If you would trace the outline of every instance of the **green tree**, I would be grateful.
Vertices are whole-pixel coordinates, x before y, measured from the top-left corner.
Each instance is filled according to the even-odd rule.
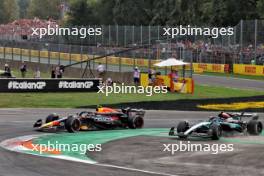
[[[4,7],[3,0],[0,0],[0,24],[4,23],[6,21],[4,11]]]
[[[18,0],[19,12],[19,17],[22,18],[26,18],[27,14],[27,10],[29,5],[29,0]]]
[[[96,20],[95,11],[94,13],[95,9],[93,5],[93,4],[87,2],[87,0],[74,0],[70,1],[70,10],[68,13],[68,22],[67,24],[71,25],[75,25],[79,26],[84,25],[98,24],[98,21]]]
[[[31,18],[37,17],[41,19],[49,19],[47,18],[59,19],[60,17],[60,9],[61,1],[59,0],[30,0],[30,2],[28,10],[28,17]]]
[[[1,0],[0,3],[0,23],[5,23],[10,22],[18,18],[18,5],[16,0]]]
[[[69,23],[82,25],[89,24],[108,24],[131,25],[186,25],[221,26],[234,26],[242,19],[255,19],[260,17],[264,17],[264,0],[71,0],[70,2]]]

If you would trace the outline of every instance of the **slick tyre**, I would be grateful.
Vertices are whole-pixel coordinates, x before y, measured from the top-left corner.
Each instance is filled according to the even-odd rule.
[[[65,127],[68,132],[73,133],[79,131],[80,131],[81,123],[79,119],[73,116],[69,116],[65,123]]]
[[[128,120],[128,127],[131,129],[135,129],[142,128],[144,125],[144,119],[140,116],[132,116],[134,117],[129,117]]]
[[[251,135],[258,135],[262,132],[263,126],[261,122],[256,120],[251,120],[248,122],[247,129],[248,133]]]
[[[212,137],[210,137],[214,140],[219,140],[221,138],[222,134],[222,130],[220,126],[216,124],[212,124],[210,128],[212,131]]]
[[[189,129],[189,123],[185,121],[181,121],[177,126],[177,133],[183,133],[187,130]]]
[[[189,123],[185,121],[181,121],[177,126],[177,134],[180,134],[177,136],[182,139],[188,138],[186,137],[188,136],[179,135],[182,133],[183,133],[189,129]]]
[[[51,114],[47,116],[45,122],[46,123],[48,123],[59,119],[59,116],[56,114]]]

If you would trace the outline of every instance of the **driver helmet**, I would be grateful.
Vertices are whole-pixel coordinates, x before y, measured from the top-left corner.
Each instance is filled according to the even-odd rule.
[[[220,117],[227,119],[232,117],[227,113],[223,112],[222,112],[220,113]]]

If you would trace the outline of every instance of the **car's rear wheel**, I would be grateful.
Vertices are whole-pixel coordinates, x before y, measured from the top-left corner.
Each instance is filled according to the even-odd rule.
[[[221,126],[216,124],[212,124],[210,127],[210,128],[212,131],[212,137],[210,137],[214,140],[219,140],[221,138],[222,134],[222,130]]]
[[[129,117],[128,120],[128,127],[132,129],[142,128],[144,125],[144,119],[140,116],[132,116],[134,117]]]
[[[66,121],[65,123],[65,127],[68,132],[73,133],[77,131],[80,131],[81,123],[79,119],[73,116],[69,116]]]
[[[59,119],[59,116],[56,114],[51,114],[47,116],[45,122],[46,123],[48,123]]]
[[[256,120],[252,120],[248,122],[247,129],[248,133],[252,135],[258,135],[262,132],[263,126],[261,122]]]

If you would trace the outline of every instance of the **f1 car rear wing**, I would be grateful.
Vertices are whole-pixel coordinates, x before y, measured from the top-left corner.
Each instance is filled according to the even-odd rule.
[[[232,115],[233,117],[237,117],[241,119],[240,120],[243,118],[252,118],[252,120],[258,120],[259,118],[258,114],[256,113],[247,113],[243,112],[241,113],[233,113]]]

